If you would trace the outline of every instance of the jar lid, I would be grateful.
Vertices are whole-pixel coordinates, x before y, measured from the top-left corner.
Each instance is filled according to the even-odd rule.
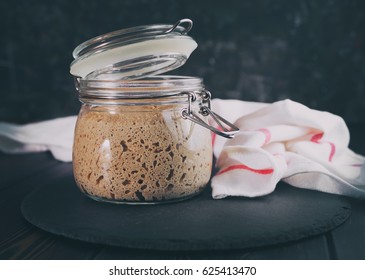
[[[183,65],[197,46],[197,43],[190,37],[186,35],[192,27],[192,21],[189,19],[183,19],[172,25],[151,25],[141,26],[115,31],[96,37],[85,42],[76,47],[73,53],[74,60],[71,64],[70,69],[70,73],[75,76],[83,79],[98,80],[136,79],[163,73],[177,68]]]

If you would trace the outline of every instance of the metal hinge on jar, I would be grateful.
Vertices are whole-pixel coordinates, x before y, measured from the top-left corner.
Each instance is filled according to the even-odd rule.
[[[222,136],[226,138],[233,138],[240,131],[239,128],[234,125],[227,120],[212,111],[210,102],[211,100],[211,94],[208,90],[204,90],[198,93],[194,92],[185,92],[188,96],[188,108],[184,108],[182,111],[182,116],[184,119],[188,119],[210,130],[216,134]],[[192,107],[192,103],[197,100],[197,94],[201,95],[202,101],[198,113],[203,116],[210,116],[217,126],[211,125],[203,121],[201,117],[197,113],[193,111]]]

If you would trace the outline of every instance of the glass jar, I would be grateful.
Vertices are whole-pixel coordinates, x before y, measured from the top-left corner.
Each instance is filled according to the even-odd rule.
[[[211,131],[220,135],[231,138],[238,131],[236,127],[211,111],[210,106],[211,94],[205,89],[201,79],[193,77],[153,75],[178,67],[183,64],[196,46],[194,41],[185,34],[191,28],[191,20],[182,20],[174,25],[152,25],[117,31],[90,40],[77,47],[74,52],[75,61],[71,65],[71,72],[75,77],[75,82],[82,104],[75,130],[73,153],[73,167],[75,180],[81,191],[88,196],[99,201],[139,204],[177,201],[191,197],[201,192],[210,179],[212,167],[212,144]],[[190,25],[184,28],[179,25],[186,22]]]
[[[87,89],[85,84],[92,84],[93,94],[99,81],[83,83],[80,99],[83,103],[76,126],[73,153],[74,174],[77,184],[83,192],[94,199],[117,202],[159,202],[184,199],[198,194],[209,181],[212,167],[212,148],[210,131],[195,123],[184,119],[181,112],[189,106],[189,95],[183,92],[187,90],[193,90],[196,94],[197,99],[192,106],[192,110],[198,110],[199,103],[202,104],[202,88],[200,79],[184,77],[159,77],[138,81],[133,81],[133,92],[146,93],[144,98],[134,99],[129,99],[118,97],[118,93],[124,95],[131,91],[130,82],[110,82],[108,92],[117,86],[112,99],[102,100],[97,98]],[[154,98],[148,97],[148,91],[169,92],[162,97]],[[104,89],[99,89],[100,94]]]

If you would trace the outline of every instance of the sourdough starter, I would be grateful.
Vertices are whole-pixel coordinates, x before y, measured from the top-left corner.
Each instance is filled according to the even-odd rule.
[[[188,120],[184,120],[181,116],[181,111],[171,105],[161,110],[160,106],[145,106],[136,108],[127,106],[109,107],[98,106],[94,107],[84,104],[80,113],[76,127],[73,153],[74,175],[79,188],[85,193],[95,199],[117,202],[155,202],[187,198],[201,192],[204,187],[210,179],[212,164],[212,151],[210,131]]]

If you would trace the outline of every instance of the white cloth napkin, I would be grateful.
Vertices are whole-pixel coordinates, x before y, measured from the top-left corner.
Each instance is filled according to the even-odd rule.
[[[252,197],[265,195],[271,193],[275,188],[278,181],[283,180],[293,186],[361,198],[365,198],[365,158],[352,152],[348,147],[349,141],[349,133],[346,125],[342,118],[327,112],[312,110],[301,104],[288,100],[281,101],[271,104],[248,102],[236,100],[227,100],[213,99],[212,104],[213,110],[233,123],[240,128],[241,132],[233,139],[228,140],[218,136],[213,136],[214,154],[217,159],[218,172],[212,179],[213,197],[217,199],[229,196],[243,196]],[[0,122],[0,150],[9,153],[17,153],[51,151],[56,159],[67,162],[72,161],[72,149],[74,128],[77,116],[73,116],[25,125],[17,125]]]
[[[271,193],[275,188],[278,181],[282,180],[294,186],[309,189],[361,198],[365,198],[365,158],[351,151],[348,147],[350,137],[348,129],[343,119],[333,114],[310,109],[304,105],[288,100],[281,101],[269,104],[246,102],[235,100],[224,100],[214,99],[211,105],[214,111],[235,124],[242,131],[233,139],[227,140],[221,137],[213,137],[214,147],[214,153],[217,158],[218,173],[212,178],[213,197],[217,199],[229,196],[243,196],[252,197],[265,195]]]
[[[47,121],[22,125],[18,125],[0,122],[0,150],[7,153],[22,153],[50,151],[56,159],[66,162],[70,162],[72,159],[72,150],[74,129],[77,117],[75,116],[71,116],[69,117],[59,118]]]

